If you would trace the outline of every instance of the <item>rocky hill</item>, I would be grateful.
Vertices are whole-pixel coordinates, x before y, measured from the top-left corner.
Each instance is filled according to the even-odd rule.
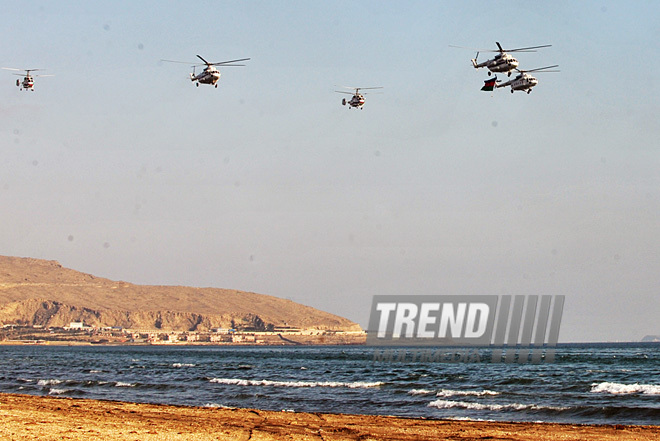
[[[261,330],[282,326],[311,329],[327,330],[360,331],[359,325],[341,317],[290,301],[266,295],[218,288],[197,288],[177,286],[149,286],[109,280],[62,267],[58,262],[37,259],[0,256],[0,324],[13,324],[61,327],[75,321],[84,321],[88,326],[116,326],[135,329],[155,329],[179,331],[203,331],[213,328],[225,328],[232,327]]]

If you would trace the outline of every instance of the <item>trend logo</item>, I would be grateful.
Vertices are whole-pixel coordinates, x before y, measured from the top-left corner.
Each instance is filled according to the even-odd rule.
[[[367,345],[375,346],[442,347],[476,347],[492,349],[491,362],[514,362],[525,363],[554,362],[554,349],[557,344],[565,296],[537,295],[517,296],[374,296],[367,335]]]

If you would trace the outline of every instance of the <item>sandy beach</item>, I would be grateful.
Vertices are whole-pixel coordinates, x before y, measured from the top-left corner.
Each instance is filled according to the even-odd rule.
[[[358,415],[280,412],[246,409],[225,409],[143,404],[81,399],[42,397],[0,393],[0,439],[7,440],[85,440],[91,439],[145,441],[154,440],[436,440],[440,439],[471,440],[648,440],[660,440],[660,426],[600,426],[536,423],[515,423],[448,421]]]

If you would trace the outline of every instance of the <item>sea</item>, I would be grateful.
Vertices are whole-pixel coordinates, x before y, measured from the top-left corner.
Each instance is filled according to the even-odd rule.
[[[397,360],[378,359],[379,348],[363,346],[54,346],[41,345],[0,346],[0,392],[35,395],[211,407],[237,407],[284,411],[363,414],[462,420],[558,422],[562,423],[660,425],[660,343],[629,343],[624,344],[588,344],[558,345],[554,362],[536,364],[490,363],[477,357],[455,361],[422,358]]]

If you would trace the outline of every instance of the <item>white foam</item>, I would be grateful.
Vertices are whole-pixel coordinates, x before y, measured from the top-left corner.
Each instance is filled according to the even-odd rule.
[[[137,385],[133,383],[121,382],[116,382],[115,385],[115,387],[134,387]]]
[[[426,395],[434,393],[434,391],[423,389],[413,389],[407,392],[410,395]]]
[[[383,385],[383,382],[317,382],[295,381],[283,381],[261,380],[233,379],[225,378],[214,378],[209,381],[215,383],[231,385],[248,386],[262,386],[285,387],[324,387],[337,388],[341,387],[352,388],[368,388],[377,387]]]
[[[464,390],[453,390],[443,389],[437,392],[436,396],[441,397],[464,396],[476,396],[495,395],[499,395],[500,393],[495,391],[487,390],[478,391]]]
[[[460,421],[486,421],[484,422],[492,421],[496,421],[494,420],[484,419],[478,418],[454,416],[450,416],[445,418],[449,420]]]
[[[50,380],[39,380],[37,383],[37,385],[42,386],[55,385],[59,384],[63,382],[62,380],[52,379],[48,379]]]
[[[467,402],[460,401],[440,400],[441,399],[430,402],[427,407],[434,407],[442,409],[460,408],[474,410],[495,410],[499,411],[505,408],[505,405],[497,404],[486,404]]]
[[[49,395],[56,395],[63,394],[69,392],[69,390],[67,389],[51,388],[49,391]]]
[[[227,406],[217,403],[207,403],[202,407],[211,408],[229,409],[233,409],[233,407]]]
[[[533,404],[521,404],[517,403],[503,404],[486,404],[470,402],[443,400],[436,400],[429,403],[427,407],[434,407],[442,409],[458,408],[472,410],[489,410],[493,411],[512,410],[539,410],[543,409],[556,410],[565,410],[569,409],[568,407],[548,406],[540,406]]]
[[[600,383],[593,383],[591,391],[593,393],[627,394],[639,394],[660,395],[660,385],[642,384],[634,383],[636,384],[627,384],[608,382],[602,382]]]
[[[195,367],[196,365],[192,363],[173,363],[172,366],[177,368],[182,367]]]

